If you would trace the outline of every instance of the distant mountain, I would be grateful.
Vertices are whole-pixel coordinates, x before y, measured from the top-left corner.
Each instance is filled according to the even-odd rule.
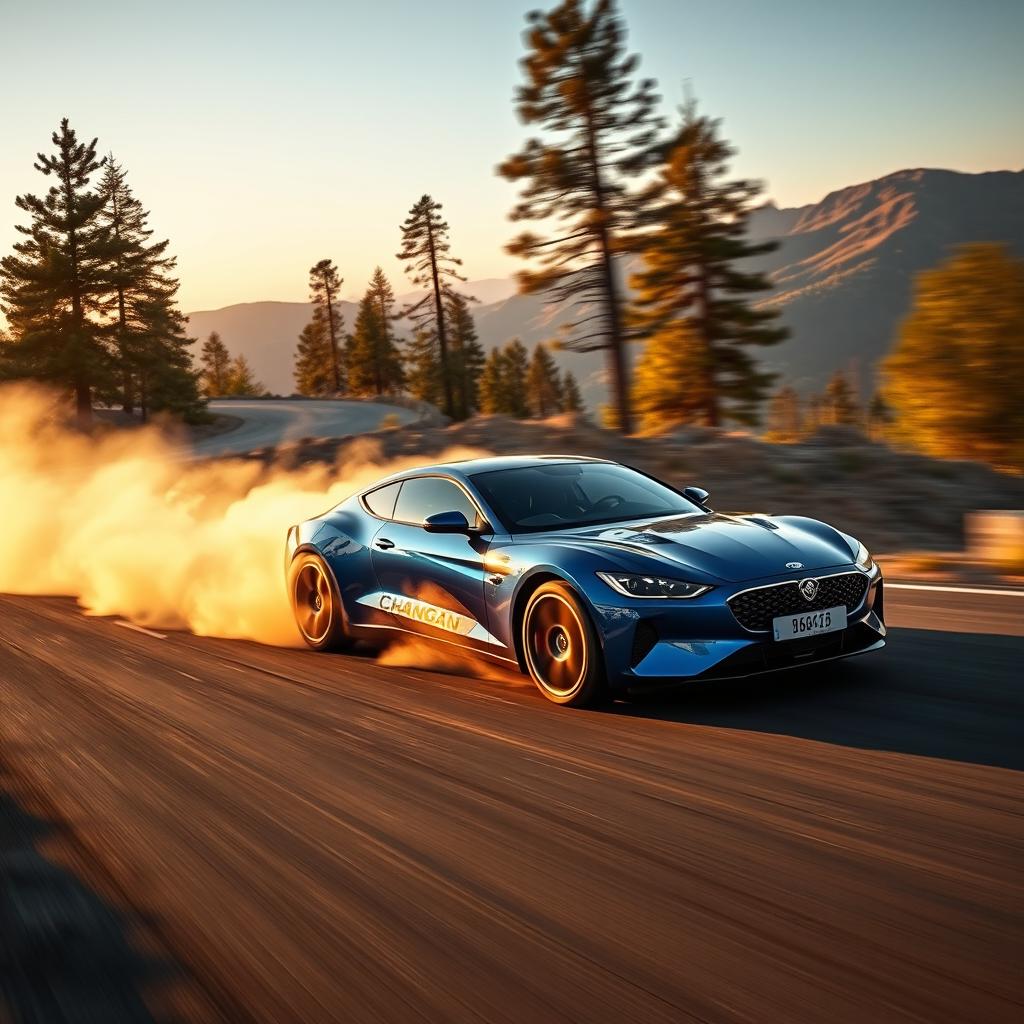
[[[955,245],[972,241],[1002,241],[1024,257],[1024,170],[969,174],[943,170],[906,170],[832,193],[818,203],[789,210],[766,205],[753,212],[749,228],[754,239],[778,239],[780,249],[750,262],[770,274],[777,288],[767,301],[778,304],[792,335],[788,341],[762,354],[764,362],[804,391],[820,387],[835,368],[853,367],[866,394],[872,388],[878,359],[888,351],[901,318],[908,312],[914,275],[941,262]],[[200,338],[217,329],[232,352],[243,350],[266,387],[285,394],[292,390],[291,368],[296,337],[311,313],[307,303],[257,302],[190,314],[191,332]],[[517,295],[510,279],[469,282],[464,289],[482,301],[473,309],[481,340],[487,349],[517,336],[529,347],[557,336],[561,326],[580,312],[545,304],[541,297]],[[576,374],[590,404],[605,400],[604,354],[560,352],[557,360]],[[355,304],[342,303],[349,328],[354,321]]]

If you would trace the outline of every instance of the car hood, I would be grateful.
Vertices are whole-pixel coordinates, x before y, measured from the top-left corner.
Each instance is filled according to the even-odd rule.
[[[635,565],[638,571],[651,571],[649,558],[729,583],[804,570],[813,571],[851,563],[855,557],[850,544],[838,530],[818,521],[801,517],[702,513],[656,520],[644,520],[544,533],[543,540],[603,553],[623,569],[633,568],[631,555],[641,556],[644,564]],[[801,566],[786,566],[791,562],[800,562]],[[531,540],[542,540],[537,534]]]

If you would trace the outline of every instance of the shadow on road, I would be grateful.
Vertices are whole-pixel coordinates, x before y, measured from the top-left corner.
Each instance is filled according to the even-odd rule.
[[[122,915],[41,851],[41,843],[61,835],[64,827],[29,813],[13,794],[10,778],[0,765],[0,1020],[60,1022],[99,1021],[117,1024],[155,1020],[140,994],[143,988],[167,978],[173,971],[172,966],[142,954],[129,939],[129,925]]]
[[[1024,771],[1024,638],[912,629],[891,629],[887,648],[877,654],[774,675],[688,685],[669,694],[614,706],[617,714],[786,735],[863,749],[891,751]]]

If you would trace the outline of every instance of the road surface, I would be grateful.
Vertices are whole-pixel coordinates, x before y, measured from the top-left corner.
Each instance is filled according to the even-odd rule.
[[[379,403],[346,401],[296,399],[292,400],[229,400],[211,401],[208,407],[211,412],[242,418],[244,422],[234,430],[206,438],[194,445],[195,453],[203,457],[236,454],[307,437],[336,437],[375,431],[386,416],[394,416],[403,424],[416,418],[414,410]]]
[[[68,600],[0,597],[0,748],[7,773],[0,784],[20,813],[66,822],[82,865],[81,885],[123,929],[114,946],[135,944],[138,921],[161,970],[121,972],[124,1020],[169,987],[212,1019],[278,1021],[722,1022],[1021,1021],[1024,716],[1024,596],[888,591],[891,644],[877,655],[785,676],[692,687],[676,696],[591,713],[556,709],[518,678],[488,680],[380,665],[368,656],[328,656],[174,633],[139,632],[109,619],[85,618]],[[46,973],[0,987],[0,1018],[27,1019],[39,986],[55,983]]]

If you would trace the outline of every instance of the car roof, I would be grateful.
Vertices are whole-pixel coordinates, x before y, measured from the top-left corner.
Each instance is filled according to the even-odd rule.
[[[458,479],[465,480],[477,473],[500,470],[519,469],[553,463],[608,463],[612,460],[575,455],[515,455],[474,458],[418,467],[393,474],[376,482],[369,490],[374,490],[381,485],[417,476],[440,474]]]

